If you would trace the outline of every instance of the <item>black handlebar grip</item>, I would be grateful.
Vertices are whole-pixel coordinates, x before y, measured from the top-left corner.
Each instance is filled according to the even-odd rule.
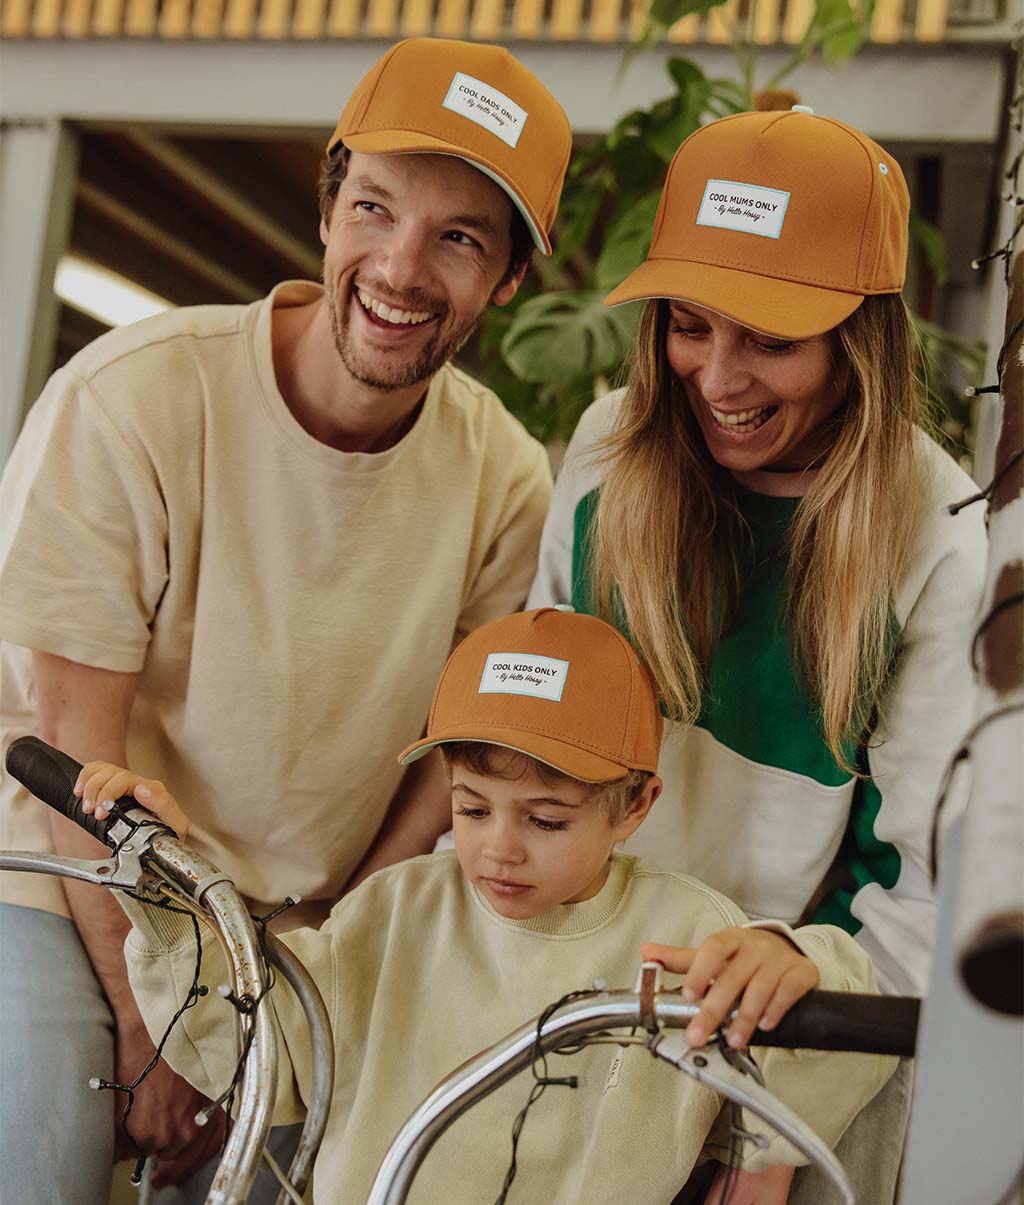
[[[95,814],[88,814],[82,811],[82,799],[73,795],[73,788],[82,768],[81,764],[61,751],[32,736],[25,736],[12,741],[7,753],[5,763],[8,772],[38,798],[74,822],[102,842],[112,847],[116,843],[107,841],[107,829],[119,818],[114,810],[103,820],[97,820]],[[116,802],[123,807],[140,807],[133,798],[127,796]]]
[[[772,1031],[756,1030],[749,1043],[753,1046],[774,1046],[798,1049],[850,1051],[913,1057],[916,1043],[920,1005],[918,998],[817,991],[810,993],[792,1007]]]

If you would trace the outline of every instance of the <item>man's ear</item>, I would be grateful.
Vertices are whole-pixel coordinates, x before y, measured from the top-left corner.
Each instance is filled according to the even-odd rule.
[[[498,306],[507,305],[515,296],[526,274],[529,264],[523,263],[517,267],[514,271],[505,277],[495,290],[491,299],[492,303]]]
[[[327,245],[329,234],[329,227],[327,218],[322,215],[319,230],[319,235],[321,243],[325,246]]]

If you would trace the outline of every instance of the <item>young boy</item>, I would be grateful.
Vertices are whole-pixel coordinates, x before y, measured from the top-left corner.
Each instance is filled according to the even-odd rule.
[[[284,938],[316,979],[329,1010],[336,1043],[336,1092],[313,1183],[316,1203],[364,1202],[388,1145],[417,1104],[450,1070],[575,989],[632,986],[643,940],[654,939],[675,947],[699,947],[686,984],[700,995],[714,976],[729,998],[716,1001],[714,986],[690,1036],[701,1041],[737,995],[745,999],[730,1038],[740,1045],[758,1022],[773,1025],[793,1000],[815,986],[835,990],[874,991],[871,963],[847,934],[829,927],[748,926],[736,906],[688,876],[657,870],[613,849],[641,824],[657,796],[661,719],[651,679],[622,635],[597,619],[545,608],[500,619],[469,635],[450,658],[435,692],[426,738],[400,754],[405,764],[439,745],[451,774],[454,848],[380,870],[338,904],[321,930],[297,930]],[[551,1090],[532,1108],[522,1132],[510,1200],[531,1203],[669,1202],[705,1151],[721,1098],[633,1048],[590,1046],[565,1060],[558,1073],[579,1075],[579,1088]],[[530,1087],[518,1076],[471,1110],[443,1135],[419,1172],[409,1200],[425,1205],[478,1205],[499,1195],[510,1156],[512,1124]],[[768,1086],[833,1143],[889,1076],[895,1060],[853,1055],[767,1050],[759,1058]],[[196,950],[190,920],[119,896],[135,925],[125,945],[131,983],[152,1035],[160,1035],[192,978]],[[212,1098],[222,1092],[234,1069],[234,1011],[212,993],[183,1016],[164,1052],[172,1067]],[[300,1120],[312,1070],[301,1007],[280,980],[273,993],[282,1039],[275,1123]],[[104,763],[89,763],[75,788],[99,815],[119,794],[132,794],[183,835],[188,823],[162,785]],[[780,1138],[746,1161],[749,1171],[800,1160],[796,1152]],[[219,944],[204,941],[203,982],[217,984],[228,977]]]

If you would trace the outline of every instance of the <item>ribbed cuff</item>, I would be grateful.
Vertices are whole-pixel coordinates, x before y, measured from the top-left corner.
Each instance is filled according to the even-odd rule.
[[[117,891],[115,895],[134,927],[128,937],[128,943],[139,953],[151,954],[172,952],[183,947],[195,947],[195,931],[189,915],[147,903]]]

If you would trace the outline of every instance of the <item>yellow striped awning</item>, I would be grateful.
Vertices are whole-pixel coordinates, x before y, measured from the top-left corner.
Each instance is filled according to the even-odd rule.
[[[645,0],[0,0],[0,34],[11,39],[97,39],[117,37],[182,40],[195,39],[278,40],[385,39],[416,35],[432,35],[485,41],[622,42],[636,36],[644,25]],[[738,37],[763,45],[799,43],[814,9],[813,0],[730,0],[704,17],[688,16],[667,32],[670,42],[728,44]],[[941,42],[947,37],[948,0],[876,0],[869,36],[874,43]]]

